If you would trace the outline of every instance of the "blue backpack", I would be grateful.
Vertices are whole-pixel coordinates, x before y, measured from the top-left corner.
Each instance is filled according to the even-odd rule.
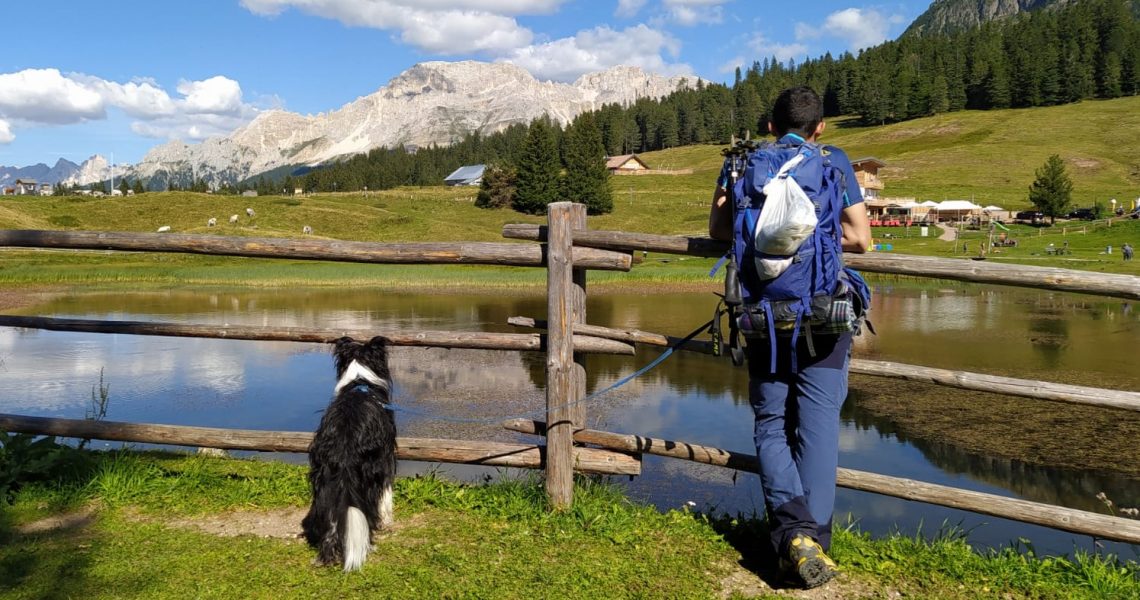
[[[811,337],[814,332],[831,334],[858,330],[870,301],[869,288],[857,272],[843,267],[840,217],[844,207],[846,180],[843,170],[832,163],[833,151],[828,147],[808,142],[798,145],[765,142],[737,157],[728,158],[725,170],[729,177],[729,196],[734,212],[734,239],[729,252],[730,266],[726,288],[726,302],[730,307],[731,346],[735,363],[742,363],[737,334],[750,338],[767,338],[772,345],[771,370],[776,371],[776,336],[790,336],[792,349],[802,332],[807,335],[808,350],[814,354]],[[814,230],[791,256],[770,256],[757,250],[753,233],[766,199],[763,189],[778,173],[783,165],[799,153],[805,158],[789,173],[812,201],[818,222]],[[790,264],[774,278],[767,277],[764,262],[790,258]],[[740,304],[734,308],[731,300],[737,296]],[[796,370],[796,359],[793,351],[791,367]],[[737,268],[733,277],[732,262]]]

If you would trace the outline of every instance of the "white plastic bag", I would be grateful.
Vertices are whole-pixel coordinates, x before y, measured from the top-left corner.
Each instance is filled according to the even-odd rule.
[[[804,159],[804,154],[798,154],[783,165],[775,177],[767,183],[763,189],[766,198],[754,231],[754,242],[756,250],[763,254],[781,256],[793,255],[805,239],[812,234],[818,222],[814,205],[811,200],[789,173],[793,169]],[[787,268],[786,263],[778,272]],[[782,258],[772,262],[782,262]]]
[[[756,258],[755,263],[757,275],[760,281],[766,281],[774,278],[778,276],[791,266],[794,257],[787,257],[785,258]]]

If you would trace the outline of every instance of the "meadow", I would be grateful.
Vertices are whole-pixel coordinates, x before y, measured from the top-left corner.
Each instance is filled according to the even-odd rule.
[[[42,457],[25,450],[2,471],[20,477],[20,467],[37,469],[40,479],[25,480],[8,505],[0,497],[0,598],[297,598],[301,597],[490,598],[882,598],[886,597],[1040,599],[1136,598],[1140,592],[1136,566],[1111,556],[1038,557],[1028,548],[976,553],[953,527],[945,527],[930,539],[900,536],[872,539],[851,523],[837,528],[832,554],[842,566],[842,577],[813,592],[778,591],[779,583],[757,541],[764,538],[763,523],[753,518],[673,510],[664,512],[629,502],[614,487],[593,479],[579,479],[572,510],[549,512],[541,483],[532,477],[506,478],[484,485],[456,485],[430,475],[398,479],[396,486],[396,525],[376,539],[376,548],[361,572],[350,574],[311,565],[313,552],[295,536],[308,496],[304,467],[279,463],[125,451],[83,453],[71,450],[52,454],[61,471],[44,482]]]
[[[1122,98],[1027,110],[953,113],[866,129],[846,119],[830,123],[823,140],[843,148],[852,157],[874,156],[888,164],[879,174],[886,185],[883,195],[939,201],[961,197],[1015,211],[1027,208],[1027,188],[1046,156],[1061,154],[1074,184],[1074,206],[1106,205],[1113,196],[1123,203],[1140,194],[1140,158],[1123,150],[1140,146],[1140,98]],[[147,233],[168,225],[174,233],[300,238],[303,226],[312,227],[313,237],[370,242],[503,241],[500,231],[507,222],[544,222],[544,218],[506,210],[475,209],[475,188],[401,187],[380,192],[248,197],[177,192],[149,193],[133,197],[0,197],[0,228],[29,229],[106,230]],[[191,256],[81,252],[31,252],[13,249],[0,264],[0,283],[8,285],[86,283],[180,283],[278,285],[351,283],[355,284],[453,286],[459,281],[488,287],[538,285],[544,280],[536,269],[440,267],[369,266],[277,260],[246,260]],[[672,235],[706,235],[710,192],[720,167],[722,146],[700,145],[643,154],[644,160],[656,169],[693,169],[692,174],[611,177],[614,212],[589,218],[589,228]],[[1124,219],[1111,224],[1073,221],[1042,228],[1011,226],[1018,248],[1004,248],[987,258],[1037,265],[1140,275],[1140,260],[1125,264],[1117,254],[1105,254],[1106,246],[1140,245],[1140,221]],[[709,260],[649,256],[629,274],[596,274],[597,283],[707,284]],[[876,228],[877,242],[891,243],[894,252],[965,258],[960,243],[938,241],[936,228],[924,239],[915,228]],[[1049,242],[1061,247],[1067,240],[1073,253],[1063,257],[1044,253]],[[976,249],[987,233],[965,231],[961,238]],[[238,214],[236,225],[228,223],[230,214]],[[246,217],[245,208],[254,209],[255,217]],[[206,226],[212,217],[219,225]]]
[[[852,158],[875,156],[888,164],[879,174],[886,184],[885,196],[940,200],[961,198],[1017,210],[1028,207],[1027,191],[1036,171],[1053,152],[1062,155],[1074,184],[1074,208],[1118,198],[1122,204],[1140,195],[1140,159],[1131,150],[1140,146],[1140,97],[1032,109],[960,112],[879,127],[860,127],[848,119],[831,122],[823,141],[843,147]],[[501,241],[501,225],[508,223],[542,223],[544,217],[474,207],[475,189],[438,186],[366,192],[249,198],[184,192],[153,192],[134,197],[0,197],[0,228],[153,232],[163,225],[177,233],[269,237],[302,237],[302,227],[311,226],[315,238],[382,242],[447,241]],[[12,251],[0,263],[0,284],[109,283],[123,282],[279,285],[352,283],[377,285],[449,287],[457,284],[496,287],[540,285],[544,279],[536,270],[481,267],[418,267],[313,263],[171,255]],[[645,161],[657,169],[693,169],[689,174],[611,177],[614,205],[613,213],[589,218],[590,228],[664,234],[705,235],[712,187],[721,166],[720,145],[696,145],[643,154]],[[1107,228],[1074,221],[1043,229],[1014,227],[1020,245],[989,255],[992,260],[1140,275],[1140,261],[1124,264],[1119,254],[1103,254],[1106,246],[1140,245],[1140,221],[1124,219]],[[672,285],[704,285],[710,260],[650,256],[630,274],[597,274],[597,282],[660,283]],[[916,230],[876,229],[876,241],[891,243],[894,252],[964,258],[960,244],[937,240],[938,230],[921,239]],[[1053,257],[1043,252],[1048,242],[1060,247],[1068,239],[1072,253]],[[966,231],[963,240],[981,240],[987,233]],[[239,215],[237,224],[228,223],[229,215]],[[255,217],[246,217],[245,208],[254,208]],[[209,218],[217,218],[217,227],[207,227]]]

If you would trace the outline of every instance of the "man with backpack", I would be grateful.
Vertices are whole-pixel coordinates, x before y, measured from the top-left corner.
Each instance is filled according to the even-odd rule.
[[[842,252],[865,253],[871,240],[870,226],[850,161],[841,150],[815,143],[824,130],[822,101],[809,87],[785,89],[773,104],[769,130],[779,140],[750,149],[743,163],[726,161],[710,215],[710,237],[731,242],[729,280],[740,284],[726,284],[726,302],[739,291],[741,305],[733,311],[733,348],[738,329],[746,337],[750,402],[755,412],[755,438],[772,545],[786,577],[807,588],[820,586],[836,575],[836,565],[827,555],[830,544],[838,462],[839,412],[847,394],[848,365],[853,334],[857,333],[869,301],[869,290],[858,274],[842,266]],[[814,209],[815,219],[792,219],[791,201]]]

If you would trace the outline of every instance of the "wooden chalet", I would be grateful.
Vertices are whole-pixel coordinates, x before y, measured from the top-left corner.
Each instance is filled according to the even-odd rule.
[[[629,174],[651,169],[637,154],[628,154],[618,156],[608,157],[606,160],[606,168],[613,174]]]
[[[868,157],[850,161],[854,171],[864,200],[871,200],[879,197],[881,192],[884,188],[884,184],[878,176],[879,169],[885,167],[886,163],[874,157]]]

